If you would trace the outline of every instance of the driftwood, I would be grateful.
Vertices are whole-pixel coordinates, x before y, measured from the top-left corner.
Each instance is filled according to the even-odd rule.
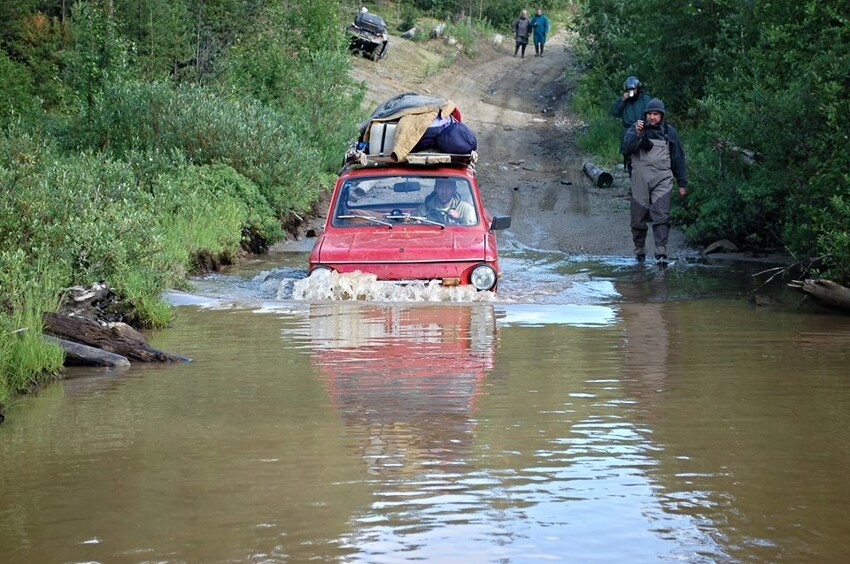
[[[114,323],[102,324],[88,318],[49,312],[43,315],[44,331],[54,336],[101,349],[107,352],[120,355],[132,360],[144,362],[185,362],[191,359],[177,355],[160,351],[151,347],[141,338],[141,334],[123,323]]]
[[[826,306],[850,313],[850,289],[829,280],[806,279],[802,281],[798,280],[794,280],[787,285],[792,289],[813,297],[819,302]]]
[[[102,323],[122,321],[121,306],[115,293],[104,282],[97,282],[84,286],[75,286],[66,289],[61,296],[59,313],[89,318]]]
[[[120,367],[131,366],[130,362],[126,357],[105,351],[101,349],[60,338],[44,335],[45,339],[61,346],[65,353],[65,365],[72,365]]]
[[[45,336],[60,345],[65,352],[66,364],[81,364],[95,366],[123,366],[131,361],[150,362],[184,362],[192,360],[181,356],[160,351],[149,346],[142,334],[123,321],[124,313],[131,311],[105,283],[99,282],[84,286],[77,286],[66,289],[63,293],[59,312],[43,314]]]

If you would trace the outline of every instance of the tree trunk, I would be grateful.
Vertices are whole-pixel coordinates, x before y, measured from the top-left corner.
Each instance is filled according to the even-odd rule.
[[[788,287],[811,296],[824,305],[840,310],[844,312],[850,313],[850,289],[849,289],[829,280],[823,280],[807,279],[803,281],[795,280],[788,284]]]

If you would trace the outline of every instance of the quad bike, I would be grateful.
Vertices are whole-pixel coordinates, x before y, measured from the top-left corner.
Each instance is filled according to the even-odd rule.
[[[356,16],[354,22],[348,28],[350,37],[349,50],[358,51],[375,62],[386,55],[388,45],[388,39],[387,26],[383,19],[376,15],[361,11]]]

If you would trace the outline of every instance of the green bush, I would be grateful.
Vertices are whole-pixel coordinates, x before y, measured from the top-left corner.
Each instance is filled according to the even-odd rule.
[[[12,61],[4,52],[0,50],[0,83],[3,87],[0,91],[0,127],[6,124],[11,120],[29,116],[36,112],[38,106],[33,95],[33,85],[32,78],[25,67]]]
[[[239,249],[243,237],[259,239],[266,244],[280,240],[283,236],[283,231],[271,207],[266,201],[255,184],[226,165],[179,168],[159,178],[155,190],[154,199],[158,212],[159,227],[166,234],[165,238],[175,245],[173,252],[184,258],[183,263],[194,254],[203,251],[220,252],[233,259]]]
[[[165,83],[151,84],[123,81],[109,84],[96,98],[91,110],[83,112],[71,122],[70,137],[78,149],[105,150],[120,160],[132,152],[177,151],[197,165],[225,163],[255,183],[267,201],[281,218],[291,210],[308,210],[320,187],[315,183],[317,151],[304,143],[292,130],[286,115],[253,102],[241,102],[225,99],[199,87],[180,87],[175,90]]]
[[[817,229],[818,237],[818,247],[825,257],[822,262],[824,275],[835,280],[844,281],[850,281],[850,232],[847,227],[850,223],[850,198],[845,190],[844,194],[834,196],[831,200],[827,212],[822,215]],[[846,178],[845,182],[850,183],[850,178]]]
[[[462,22],[460,23],[449,23],[444,32],[444,36],[450,37],[454,37],[462,47],[463,54],[469,57],[475,57],[478,52],[478,39],[475,30],[471,27]]]
[[[155,304],[161,291],[180,282],[193,267],[193,254],[204,252],[216,256],[234,256],[239,249],[244,231],[252,229],[273,241],[280,235],[280,227],[270,206],[264,202],[255,185],[226,165],[168,168],[168,158],[151,159],[151,170],[146,171],[137,164],[109,160],[97,155],[82,155],[73,159],[62,159],[52,147],[29,136],[7,134],[0,138],[0,182],[4,187],[0,216],[2,248],[19,250],[29,263],[46,256],[55,272],[58,288],[105,279],[121,294],[129,295],[131,286],[138,298],[142,287],[147,293],[146,298]],[[138,278],[140,272],[148,282],[140,285]]]
[[[364,87],[351,81],[342,12],[334,0],[278,3],[206,2],[200,7],[190,0],[116,0],[110,3],[83,0],[66,13],[64,5],[47,2],[1,3],[0,29],[0,157],[0,404],[61,365],[61,351],[40,339],[41,312],[57,307],[54,300],[62,288],[103,279],[130,304],[131,323],[161,327],[172,315],[159,296],[165,288],[184,286],[186,274],[202,264],[203,256],[215,261],[232,260],[242,246],[260,251],[283,235],[281,222],[313,207],[319,191],[329,187],[348,143],[356,138]]]
[[[398,13],[399,23],[397,27],[398,31],[406,31],[418,26],[417,19],[419,15],[418,11],[413,4],[403,3],[398,4]],[[420,33],[418,34],[420,37],[424,34]]]
[[[703,242],[726,237],[747,248],[787,248],[799,257],[826,256],[824,272],[849,285],[850,253],[846,244],[848,226],[846,204],[850,196],[846,151],[850,114],[847,110],[847,73],[850,57],[845,46],[850,39],[843,3],[833,0],[819,3],[817,11],[795,0],[774,1],[769,10],[744,0],[701,5],[691,2],[671,4],[656,0],[635,3],[627,0],[580,1],[576,28],[583,38],[576,56],[584,73],[577,98],[590,120],[589,139],[580,141],[582,147],[604,149],[596,134],[600,114],[586,111],[589,105],[608,108],[626,75],[638,75],[650,93],[662,99],[685,144],[690,178],[688,205],[673,211],[691,239]],[[664,14],[663,33],[656,26],[644,25],[646,13]],[[747,163],[745,151],[758,157]]]
[[[620,144],[623,131],[621,119],[612,117],[608,111],[608,107],[596,105],[590,100],[588,95],[580,88],[574,99],[574,107],[583,117],[587,125],[577,138],[578,147],[586,152],[597,156],[601,165],[610,166],[621,163],[623,159],[620,150]]]

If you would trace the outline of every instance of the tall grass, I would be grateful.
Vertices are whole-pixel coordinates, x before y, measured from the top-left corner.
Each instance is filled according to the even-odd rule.
[[[0,406],[8,400],[11,392],[27,390],[37,384],[43,379],[57,373],[63,364],[64,354],[59,347],[44,340],[42,333],[43,325],[42,316],[45,311],[55,310],[57,303],[59,277],[55,267],[44,257],[31,266],[22,262],[23,255],[19,252],[0,251],[0,293],[4,302],[0,305]]]

